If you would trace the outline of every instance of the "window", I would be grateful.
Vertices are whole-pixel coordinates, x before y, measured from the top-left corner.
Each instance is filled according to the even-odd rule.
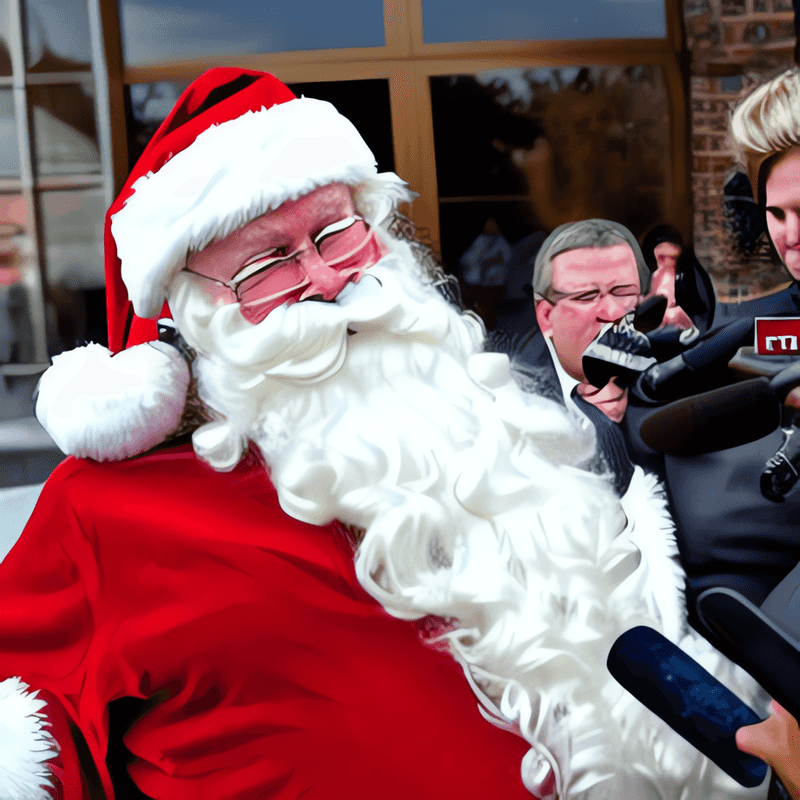
[[[102,219],[113,192],[107,153],[108,114],[97,107],[98,79],[103,100],[107,100],[102,62],[102,45],[87,0],[0,0],[0,207],[0,364],[36,363],[87,340],[103,341],[104,281],[102,247]],[[99,317],[101,324],[88,325]]]
[[[183,88],[210,66],[228,65],[267,70],[303,94],[331,100],[362,131],[383,169],[393,169],[420,194],[409,211],[423,238],[442,254],[446,268],[464,278],[462,256],[479,235],[497,226],[510,246],[570,219],[597,213],[627,224],[638,234],[654,222],[669,222],[688,232],[690,217],[684,90],[677,55],[680,49],[677,3],[574,0],[556,5],[508,0],[491,4],[474,0],[387,0],[348,0],[309,11],[305,2],[280,5],[232,0],[223,16],[214,0],[119,0],[118,12],[103,3],[109,63],[119,63],[118,81],[111,77],[111,108],[126,108],[127,140],[115,152],[115,171],[120,185],[119,163],[132,163]],[[537,159],[547,161],[547,171],[539,171]]]

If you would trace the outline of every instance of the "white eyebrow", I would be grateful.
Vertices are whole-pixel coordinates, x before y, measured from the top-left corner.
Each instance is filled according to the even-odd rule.
[[[250,259],[245,266],[232,277],[229,283],[237,284],[257,273],[265,270],[281,262],[290,261],[297,255],[297,251],[282,257],[269,258],[269,253],[279,248],[273,248]]]
[[[330,224],[321,230],[313,240],[315,245],[316,246],[321,240],[330,235],[346,229],[351,226],[356,222],[362,220],[362,217],[357,215],[353,215],[346,218]]]

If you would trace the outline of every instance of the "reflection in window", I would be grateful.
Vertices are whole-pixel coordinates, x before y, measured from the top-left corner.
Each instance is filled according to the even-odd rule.
[[[89,70],[91,62],[91,50],[86,0],[24,0],[26,11],[27,52],[26,63],[30,72]]]
[[[57,84],[53,85],[35,85],[29,87],[28,94],[32,110],[32,121],[35,163],[38,174],[44,175],[100,172],[100,156],[98,146],[93,97],[87,91],[87,86],[80,84]]]
[[[32,278],[32,243],[28,233],[27,206],[21,194],[0,194],[0,364],[35,362],[34,337],[30,313],[30,290],[26,283],[26,278]]]
[[[332,3],[322,3],[317,0],[296,0],[290,3],[264,3],[253,0],[230,0],[222,4],[218,0],[120,0],[124,60],[130,66],[224,55],[385,46],[383,4],[374,0],[342,0]]]
[[[126,129],[128,137],[128,150],[129,170],[132,170],[154,133],[172,109],[182,93],[188,87],[189,82],[170,81],[125,86]]]
[[[41,193],[41,204],[45,239],[48,284],[52,286],[62,285],[74,288],[92,288],[104,285],[103,252],[102,246],[105,205],[103,192],[100,188],[80,191],[52,191]]]
[[[512,297],[527,308],[530,300],[523,292],[523,284],[530,281],[530,259],[544,235],[562,223],[593,217],[611,219],[628,226],[637,237],[653,223],[662,222],[669,171],[669,117],[667,100],[660,67],[604,67],[511,69],[473,75],[430,78],[440,209],[442,255],[446,266],[465,281],[465,295],[469,300],[470,286],[495,287],[483,301],[483,308]],[[491,312],[484,317],[491,324]]]
[[[483,2],[467,2],[463,0],[422,0],[423,16],[423,38],[426,43],[507,40],[572,40],[589,39],[666,38],[665,0],[571,0],[567,2],[532,2],[528,0],[496,0],[490,4]]]
[[[10,7],[9,0],[0,0],[0,76],[8,76],[12,74],[12,65],[9,47],[8,32],[10,29]]]
[[[50,350],[54,352],[71,348],[88,340],[104,341],[104,296],[103,227],[105,211],[105,199],[101,189],[74,191],[53,191],[41,193],[41,204],[46,256],[46,275],[48,286],[48,298],[55,313],[57,332],[50,332]]]
[[[20,159],[13,94],[11,89],[0,89],[0,177],[18,177],[20,173]]]

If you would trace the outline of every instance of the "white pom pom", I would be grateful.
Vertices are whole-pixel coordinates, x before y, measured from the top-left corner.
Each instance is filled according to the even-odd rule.
[[[185,405],[190,376],[188,366],[176,348],[156,342],[130,348],[112,356],[107,348],[93,343],[54,357],[53,364],[40,379],[35,416],[62,451],[71,455],[103,461],[121,460],[139,454],[165,441],[178,427]]]
[[[43,710],[47,704],[36,697],[36,692],[28,692],[29,686],[18,678],[10,678],[0,682],[0,800],[48,800],[51,796],[45,787],[50,786],[50,771],[46,762],[58,756],[58,746],[46,729],[46,715]]]

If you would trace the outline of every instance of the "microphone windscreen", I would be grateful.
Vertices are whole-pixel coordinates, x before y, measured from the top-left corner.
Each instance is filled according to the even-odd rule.
[[[734,735],[740,727],[757,723],[761,721],[752,709],[687,654],[652,628],[640,625],[621,635],[613,645],[607,660],[608,671],[623,687],[691,744],[744,787],[760,786],[766,776],[768,767],[765,762],[738,749]]]
[[[668,305],[668,301],[666,297],[661,295],[655,295],[643,301],[637,308],[633,325],[636,330],[646,334],[650,333],[658,328],[662,321]]]
[[[734,384],[672,402],[647,415],[640,426],[640,436],[647,446],[658,452],[679,456],[694,456],[726,449],[750,443],[770,434],[781,424],[781,406],[767,379],[762,377]]]
[[[705,335],[698,343],[683,353],[683,359],[690,368],[696,371],[715,364],[724,365],[734,356],[740,347],[753,342],[754,338],[754,318],[743,318],[730,323],[723,327]]]

